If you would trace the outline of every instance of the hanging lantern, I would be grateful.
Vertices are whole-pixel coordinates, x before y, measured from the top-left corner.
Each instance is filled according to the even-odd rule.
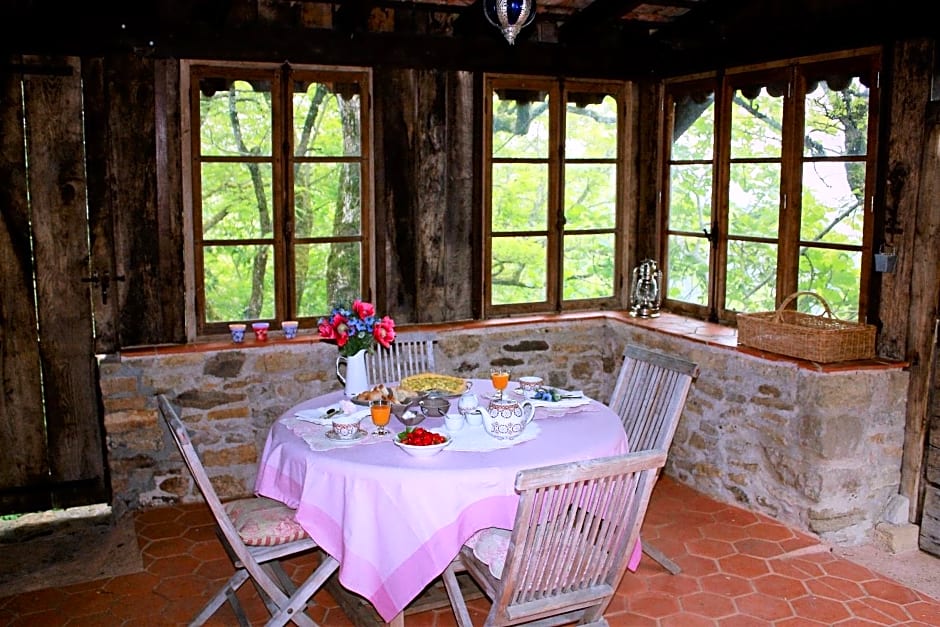
[[[632,317],[649,318],[658,317],[660,313],[661,296],[660,291],[662,275],[655,260],[651,259],[645,259],[633,270],[631,288],[631,304],[629,312]]]
[[[533,21],[535,16],[535,0],[484,0],[484,13],[489,22],[499,29],[511,46],[519,32]]]

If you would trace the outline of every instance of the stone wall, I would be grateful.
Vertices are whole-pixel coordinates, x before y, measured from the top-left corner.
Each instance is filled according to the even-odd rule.
[[[600,319],[440,329],[436,355],[438,370],[469,378],[486,377],[491,364],[509,365],[514,375],[541,374],[553,386],[582,389],[593,398],[605,400],[611,395],[624,344],[629,342],[681,355],[701,365],[701,375],[692,388],[665,472],[691,487],[724,501],[736,503],[814,533],[835,544],[859,543],[880,519],[882,510],[899,485],[907,373],[899,368],[822,373],[798,367],[794,362],[765,360],[727,347],[708,344],[617,321]],[[197,498],[173,444],[159,420],[153,395],[163,392],[177,403],[223,499],[250,494],[258,458],[270,423],[295,403],[340,387],[335,375],[336,348],[303,335],[294,340],[236,347],[228,343],[169,347],[110,356],[100,364],[114,508],[119,511]]]

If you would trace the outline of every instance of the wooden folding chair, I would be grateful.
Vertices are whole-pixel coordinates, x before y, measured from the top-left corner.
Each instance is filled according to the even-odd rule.
[[[333,557],[321,552],[319,567],[298,587],[294,585],[279,563],[281,559],[316,550],[318,546],[294,519],[294,510],[274,500],[262,497],[247,498],[223,503],[219,499],[185,427],[176,410],[163,394],[157,396],[160,411],[198,488],[212,513],[219,538],[236,570],[232,576],[192,621],[190,625],[203,625],[228,599],[241,625],[249,624],[236,595],[240,586],[249,579],[254,583],[272,616],[267,625],[283,625],[290,621],[300,626],[314,627],[318,624],[303,612],[307,604],[340,564]]]
[[[656,450],[668,453],[692,383],[698,377],[699,367],[695,364],[677,357],[631,345],[626,347],[623,354],[624,360],[608,406],[620,416],[627,434],[630,451]],[[674,575],[682,571],[680,567],[655,547],[644,542],[643,551]]]
[[[665,451],[649,451],[523,470],[517,474],[515,486],[520,498],[512,531],[490,528],[477,533],[461,549],[459,556],[444,572],[443,578],[459,627],[472,627],[470,616],[456,577],[456,573],[465,569],[493,602],[485,622],[486,627],[522,624],[543,627],[575,622],[580,625],[607,626],[603,615],[623,576],[643,522],[657,473],[666,461]]]
[[[436,339],[436,334],[424,332],[398,335],[393,343],[387,348],[378,345],[374,354],[366,354],[366,367],[371,385],[400,381],[405,377],[416,374],[435,371],[434,346]]]

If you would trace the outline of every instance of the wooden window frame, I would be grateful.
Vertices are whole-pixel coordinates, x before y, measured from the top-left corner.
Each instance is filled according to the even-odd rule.
[[[622,308],[623,304],[625,253],[624,232],[627,182],[626,153],[629,136],[627,132],[630,101],[629,83],[617,81],[570,79],[499,74],[485,74],[483,84],[483,106],[484,114],[482,186],[483,190],[483,275],[484,318],[492,318],[521,314]],[[544,158],[518,159],[492,158],[493,93],[502,91],[523,90],[549,93],[549,154]],[[545,229],[499,233],[492,230],[492,171],[493,163],[546,163],[548,167],[548,194],[547,223]],[[546,300],[538,302],[507,304],[493,304],[492,299],[492,246],[494,238],[535,235],[547,237],[546,270]],[[593,91],[613,94],[617,101],[619,127],[617,141],[617,156],[613,159],[567,159],[564,151],[565,125],[565,110],[568,94]],[[564,211],[564,177],[566,163],[613,163],[617,168],[614,228],[566,230]],[[615,245],[613,293],[610,297],[591,299],[563,299],[563,239],[567,235],[613,233]]]
[[[825,158],[830,161],[862,161],[866,166],[864,221],[861,245],[823,245],[817,247],[851,250],[861,252],[858,319],[867,321],[870,288],[875,217],[874,203],[880,94],[878,82],[881,66],[880,49],[870,48],[829,55],[783,61],[758,67],[739,68],[716,75],[686,77],[667,80],[663,96],[664,118],[662,144],[660,230],[661,267],[663,271],[663,303],[670,311],[734,325],[737,312],[725,308],[728,235],[729,185],[731,159],[729,155],[731,134],[730,121],[731,100],[737,85],[783,78],[787,81],[783,117],[784,133],[782,138],[779,228],[775,243],[779,246],[775,292],[776,307],[798,289],[800,249],[806,244],[800,240],[801,218],[802,166],[819,158],[804,157],[802,147],[806,83],[804,77],[807,72],[827,67],[867,67],[873,78],[869,91],[869,122],[865,157]],[[672,166],[687,161],[673,161],[671,156],[674,119],[673,95],[700,90],[709,85],[715,94],[715,142],[711,162],[713,180],[712,193],[712,222],[708,234],[701,234],[711,242],[708,288],[708,302],[706,306],[667,298],[669,277],[668,260],[669,235],[686,233],[669,229],[670,178]]]
[[[187,292],[192,294],[187,303],[189,338],[227,332],[228,322],[247,322],[246,320],[206,321],[206,306],[203,269],[203,250],[207,245],[241,245],[264,244],[273,246],[274,316],[258,321],[313,320],[329,311],[306,317],[297,314],[294,272],[294,247],[301,244],[357,242],[360,246],[360,295],[369,300],[373,292],[374,243],[373,222],[374,211],[372,129],[372,76],[369,68],[186,60],[182,64],[181,95],[185,104],[182,118],[184,143],[184,201],[186,206],[190,257],[188,257]],[[270,81],[272,86],[271,156],[247,157],[202,156],[200,152],[199,80],[206,77],[240,80],[251,78]],[[241,163],[251,161],[272,163],[272,232],[270,237],[215,241],[203,239],[201,227],[201,164],[217,162]],[[291,85],[295,80],[331,82],[355,82],[361,86],[360,124],[361,134],[361,153],[358,157],[294,155],[293,116],[291,101]],[[360,165],[361,225],[359,234],[325,237],[294,237],[294,214],[293,165],[318,162],[354,162]]]

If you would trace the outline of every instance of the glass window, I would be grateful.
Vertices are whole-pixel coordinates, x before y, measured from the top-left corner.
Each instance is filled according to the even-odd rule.
[[[668,131],[671,135],[665,178],[666,294],[670,308],[731,322],[737,312],[769,311],[798,289],[822,294],[839,318],[865,321],[873,217],[865,209],[873,195],[875,82],[879,60],[874,54],[831,61],[795,62],[787,67],[741,73],[729,71],[719,80],[674,81],[667,85]],[[817,299],[800,299],[799,306],[810,312],[819,307]]]
[[[368,158],[369,114],[363,96],[370,88],[369,72],[359,70],[323,70],[307,67],[193,64],[189,68],[194,240],[198,332],[221,332],[229,321],[311,319],[328,312],[332,304],[365,294],[369,240],[363,235],[370,209],[366,184],[371,178]]]
[[[495,315],[524,311],[548,311],[616,305],[620,295],[622,183],[622,133],[625,86],[621,84],[500,76],[486,77],[486,127],[490,131],[485,139],[486,259],[486,314]]]

